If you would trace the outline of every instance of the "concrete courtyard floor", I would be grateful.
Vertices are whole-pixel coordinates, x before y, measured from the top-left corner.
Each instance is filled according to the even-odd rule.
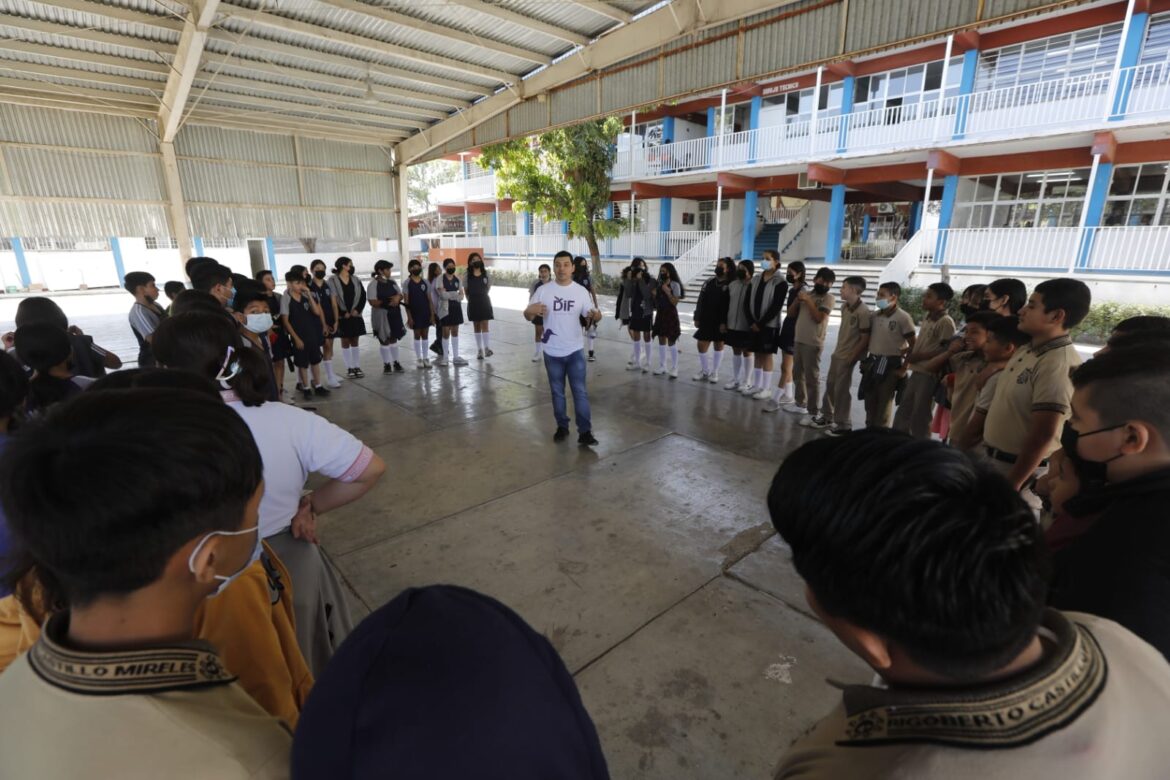
[[[531,362],[533,329],[520,317],[523,291],[496,290],[491,360],[477,361],[469,325],[460,342],[470,366],[416,370],[409,348],[403,350],[404,375],[383,376],[375,341],[363,338],[362,361],[367,378],[345,382],[328,400],[313,403],[319,413],[359,436],[388,462],[388,476],[362,501],[322,517],[322,545],[343,572],[359,617],[411,586],[446,582],[475,588],[507,603],[553,642],[574,675],[599,731],[613,778],[767,778],[787,746],[837,703],[840,694],[824,680],[868,681],[872,675],[809,613],[800,580],[769,521],[764,499],[775,470],[786,454],[819,433],[799,427],[794,414],[761,414],[762,403],[689,378],[699,367],[694,341],[684,323],[679,380],[628,371],[629,338],[608,313],[588,376],[597,448],[551,441],[554,425],[543,365]],[[99,318],[92,302],[60,300],[70,317],[98,339],[125,341],[126,295]],[[12,322],[6,305],[0,319]]]

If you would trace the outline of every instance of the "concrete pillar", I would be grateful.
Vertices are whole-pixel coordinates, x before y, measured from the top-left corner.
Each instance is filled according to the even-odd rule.
[[[1132,16],[1131,21],[1124,40],[1120,41],[1118,82],[1110,110],[1109,121],[1118,121],[1124,118],[1129,97],[1133,84],[1132,75],[1124,70],[1138,65],[1148,28],[1149,12],[1135,12]]]
[[[109,238],[109,242],[114,261],[117,276],[119,283],[123,283],[125,278],[126,273],[118,237],[114,236]]]
[[[612,257],[613,255],[613,238],[606,238],[604,255]],[[614,205],[611,200],[606,206],[605,217],[608,221],[614,219]]]
[[[963,55],[962,70],[960,81],[960,99],[956,112],[954,135],[954,139],[960,139],[964,137],[969,109],[969,96],[973,93],[978,66],[980,52],[976,49],[966,51]],[[945,83],[940,87],[940,94],[945,94]]]
[[[923,202],[915,202],[910,204],[910,208],[908,238],[912,237],[921,229],[923,209]]]
[[[870,235],[871,219],[870,215],[867,213],[863,215],[861,239],[861,243],[867,243]],[[913,225],[913,217],[911,222]]]
[[[831,264],[839,262],[841,254],[845,217],[845,194],[846,188],[844,184],[837,184],[832,186],[832,193],[827,231],[825,262]]]
[[[851,75],[845,77],[842,82],[843,86],[841,113],[842,118],[839,131],[838,146],[838,153],[846,152],[848,140],[848,130],[846,117],[853,112],[855,84],[855,78]],[[819,96],[815,99],[819,100]]]
[[[745,196],[741,250],[741,260],[749,260],[754,258],[755,252],[756,226],[756,213],[758,205],[758,193],[754,191],[747,191]]]
[[[10,240],[15,256],[22,287],[28,289],[31,285],[31,279],[23,246],[22,239],[13,236]]]
[[[528,212],[516,212],[517,235],[529,235],[529,227]]]
[[[1096,173],[1092,180],[1092,186],[1086,196],[1087,198],[1083,220],[1084,224],[1082,237],[1076,263],[1076,268],[1087,268],[1090,264],[1093,246],[1097,231],[1100,226],[1111,182],[1113,163],[1098,162]]]
[[[944,179],[943,195],[940,204],[938,227],[939,231],[944,231],[950,228],[953,215],[959,179],[958,175],[947,175]],[[937,240],[934,259],[934,265],[944,265],[946,244],[948,233],[940,232]]]
[[[668,233],[671,229],[672,213],[672,203],[671,198],[667,197],[660,198],[660,210],[659,231]]]
[[[713,107],[709,107],[707,111],[707,126],[706,133],[707,137],[712,137],[716,135],[716,109]]]

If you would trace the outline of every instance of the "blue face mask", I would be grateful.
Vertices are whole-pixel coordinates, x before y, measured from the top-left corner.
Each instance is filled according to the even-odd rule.
[[[886,299],[878,298],[876,301],[876,306],[879,311],[883,311],[887,309],[891,304],[890,300]]]
[[[226,305],[228,308],[232,308],[234,304],[236,296],[236,291],[233,285]]]

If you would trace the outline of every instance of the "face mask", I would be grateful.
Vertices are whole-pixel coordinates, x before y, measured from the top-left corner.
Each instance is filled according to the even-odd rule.
[[[413,276],[419,276],[421,273],[421,268],[414,267],[416,268],[410,268],[410,275]]]
[[[326,274],[324,270],[318,270],[313,272],[313,276],[317,279],[321,280],[325,279]]]
[[[721,279],[725,276],[725,270],[718,266],[715,270],[715,277]]]
[[[449,274],[453,275],[455,272],[455,267],[449,267],[447,268],[446,269],[446,273]]]
[[[965,319],[969,318],[979,310],[975,307],[969,304],[964,303],[959,306],[960,311]]]
[[[821,284],[814,284],[814,293],[817,295],[824,295],[828,292],[829,288],[827,285]]]
[[[664,273],[662,273],[659,277],[659,281],[666,282],[670,278],[668,274]]]
[[[889,307],[891,302],[887,299],[878,298],[876,301],[876,306],[879,311],[884,311]]]
[[[206,542],[214,536],[237,536],[254,533],[256,537],[255,545],[249,560],[237,571],[231,575],[227,576],[215,574],[214,578],[220,581],[219,587],[208,597],[214,598],[219,595],[235,580],[240,576],[254,563],[259,559],[263,549],[258,525],[255,527],[235,532],[215,531],[209,533],[203,537],[192,552],[189,558],[189,570],[193,575],[195,572],[194,563],[197,556]]]
[[[229,297],[225,304],[230,309],[233,305],[235,300],[236,294],[234,287],[231,289]]]
[[[1079,453],[1077,448],[1080,439],[1090,436],[1124,427],[1124,424],[1100,428],[1091,432],[1080,433],[1073,428],[1070,421],[1066,421],[1062,430],[1060,441],[1066,455],[1072,463],[1082,484],[1082,492],[1090,491],[1106,484],[1108,480],[1107,475],[1107,464],[1122,457],[1121,453],[1102,461],[1093,461],[1085,459]]]
[[[267,312],[248,314],[245,327],[251,332],[258,334],[268,331],[273,326],[273,319],[271,314]]]
[[[745,281],[748,280],[749,276],[748,272],[745,270],[741,270],[738,275],[740,279]]]
[[[979,307],[979,311],[991,311],[993,307],[992,306],[992,301],[984,299],[981,303]]]

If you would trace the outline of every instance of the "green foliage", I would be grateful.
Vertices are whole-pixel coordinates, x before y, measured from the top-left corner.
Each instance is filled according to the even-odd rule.
[[[444,160],[436,160],[407,167],[407,187],[408,207],[412,215],[425,213],[433,210],[434,206],[430,199],[433,190],[440,185],[458,180],[461,176],[460,163]]]
[[[901,295],[899,299],[899,307],[911,314],[916,324],[920,324],[926,315],[922,300],[927,288],[903,286]],[[960,297],[957,293],[948,306],[947,312],[957,323],[961,317],[959,309]]]

